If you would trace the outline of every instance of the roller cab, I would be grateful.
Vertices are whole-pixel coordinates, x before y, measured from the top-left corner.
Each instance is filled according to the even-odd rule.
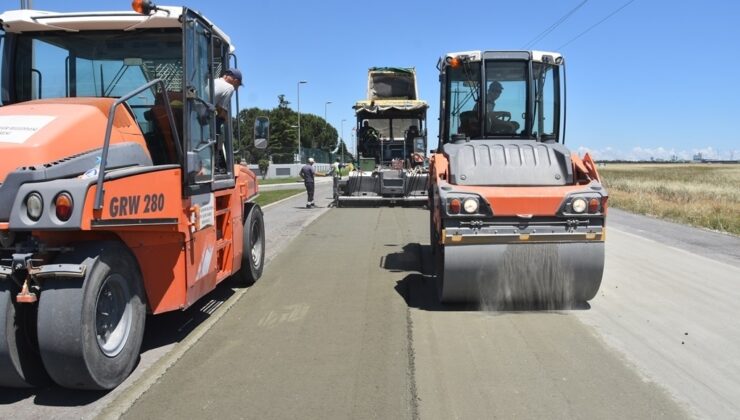
[[[605,220],[608,196],[600,181],[596,166],[588,154],[582,157],[572,153],[564,146],[565,118],[564,60],[560,54],[534,51],[471,51],[446,55],[439,60],[441,86],[440,144],[431,159],[429,180],[430,238],[434,254],[439,295],[442,302],[480,302],[496,306],[524,303],[559,305],[587,301],[594,297],[601,283],[604,261]]]

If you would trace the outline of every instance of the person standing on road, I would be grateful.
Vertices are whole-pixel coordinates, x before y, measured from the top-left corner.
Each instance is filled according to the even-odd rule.
[[[341,178],[341,169],[342,165],[340,163],[340,159],[336,157],[336,162],[332,163],[330,172],[326,175],[333,175],[333,194],[335,200],[338,195],[338,183]]]
[[[307,208],[315,207],[314,200],[314,179],[316,171],[313,166],[314,162],[315,162],[313,158],[309,158],[307,164],[302,167],[299,173],[300,177],[304,180],[304,183],[308,197],[306,207]]]

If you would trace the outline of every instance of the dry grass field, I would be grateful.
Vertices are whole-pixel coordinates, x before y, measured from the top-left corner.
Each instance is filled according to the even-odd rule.
[[[740,165],[724,164],[608,164],[597,168],[609,192],[609,206],[641,214],[650,215],[696,226],[740,235]]]

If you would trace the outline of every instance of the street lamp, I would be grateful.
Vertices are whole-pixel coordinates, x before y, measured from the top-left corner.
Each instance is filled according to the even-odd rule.
[[[324,128],[325,132],[327,127],[328,126],[327,117],[327,106],[330,104],[332,104],[332,101],[328,101],[326,102],[325,103],[325,112],[324,116],[325,122],[325,130]]]
[[[327,119],[327,107],[328,105],[334,103],[331,101],[327,101],[325,104],[325,122]]]
[[[344,151],[342,147],[343,139],[343,129],[344,123],[346,120],[347,119],[342,119],[341,122],[341,131],[340,144],[340,148],[341,160],[343,164],[344,162]]]
[[[301,130],[300,121],[301,117],[300,110],[300,85],[308,83],[307,81],[299,81],[297,84],[297,101],[298,123],[298,159],[301,164]]]

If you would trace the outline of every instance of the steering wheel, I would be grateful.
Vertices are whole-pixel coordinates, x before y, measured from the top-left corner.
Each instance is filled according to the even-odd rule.
[[[497,120],[501,121],[508,122],[511,120],[511,113],[507,111],[495,111],[492,113],[492,117]]]
[[[515,134],[520,127],[519,123],[515,121],[511,121],[511,113],[506,111],[496,111],[488,114],[487,131],[494,134]]]

